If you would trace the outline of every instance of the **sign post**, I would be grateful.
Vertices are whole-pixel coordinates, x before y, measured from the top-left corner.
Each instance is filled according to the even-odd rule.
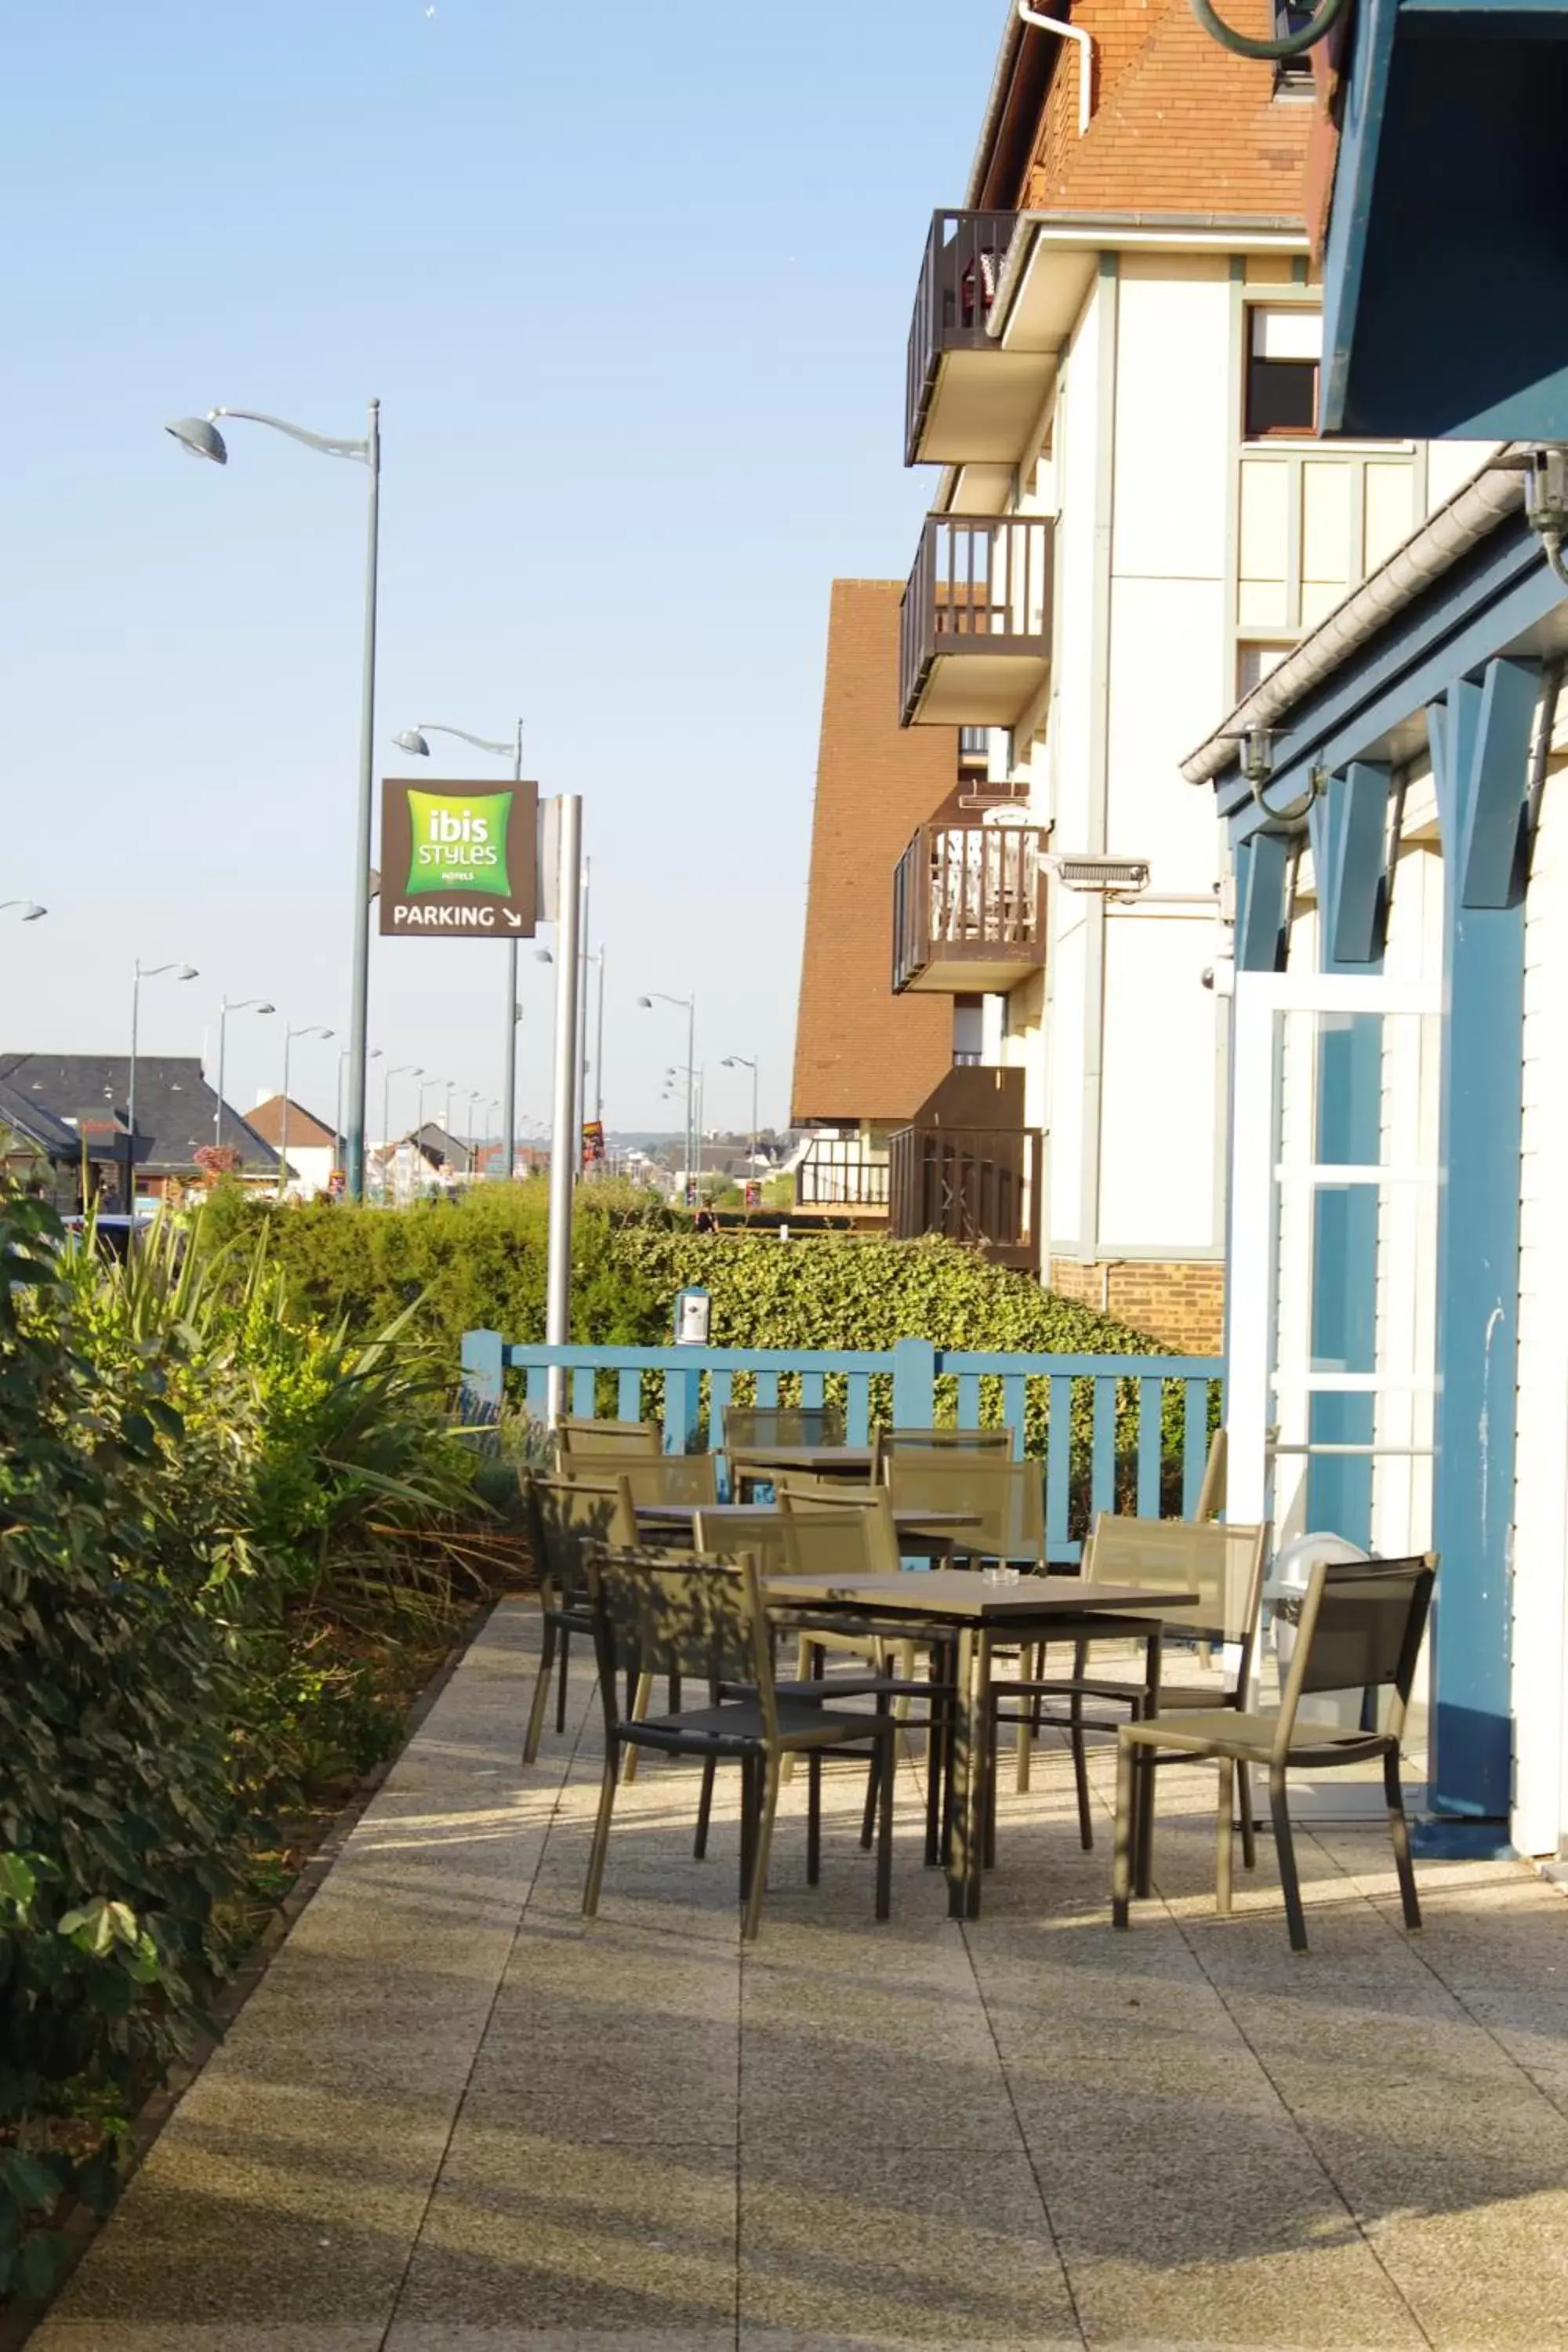
[[[578,956],[580,948],[582,801],[579,795],[561,795],[556,798],[555,949],[556,1009],[547,1262],[546,1341],[552,1347],[569,1343],[572,1225],[576,1159]],[[565,1383],[563,1369],[552,1365],[548,1375],[548,1415],[553,1428],[564,1407]]]

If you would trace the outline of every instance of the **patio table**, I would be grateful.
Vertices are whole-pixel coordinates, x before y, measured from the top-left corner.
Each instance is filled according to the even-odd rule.
[[[1151,1716],[1158,1711],[1163,1622],[1148,1614],[1148,1594],[1136,1589],[1056,1576],[1029,1576],[1010,1584],[969,1571],[940,1570],[924,1574],[836,1578],[770,1574],[765,1584],[770,1608],[853,1613],[858,1622],[882,1623],[893,1630],[914,1620],[930,1628],[950,1628],[956,1653],[951,1766],[954,1827],[947,1864],[950,1916],[973,1919],[980,1914],[984,1843],[982,1809],[987,1783],[985,1745],[990,1733],[989,1687],[993,1645],[999,1637],[1010,1645],[1105,1631],[1107,1620],[1145,1646],[1144,1709]],[[1136,1876],[1141,1892],[1148,1892],[1152,1801],[1152,1769],[1141,1772],[1134,1833]],[[1161,1594],[1161,1610],[1197,1604],[1196,1591]]]
[[[731,1474],[736,1488],[769,1481],[777,1474],[795,1473],[822,1477],[838,1477],[864,1484],[874,1469],[876,1457],[874,1447],[840,1444],[737,1445],[731,1458]]]
[[[911,1553],[946,1557],[963,1545],[957,1539],[984,1524],[979,1514],[915,1509],[893,1513],[894,1526],[901,1545]],[[721,1525],[728,1518],[750,1522],[771,1507],[736,1504],[702,1505],[657,1502],[635,1506],[637,1523],[652,1529],[676,1529],[689,1538],[699,1512],[707,1523]],[[772,1515],[783,1518],[782,1507]]]

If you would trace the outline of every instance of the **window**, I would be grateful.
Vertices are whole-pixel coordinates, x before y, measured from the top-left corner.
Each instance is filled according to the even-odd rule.
[[[1290,648],[1290,643],[1244,642],[1237,645],[1237,694],[1238,701],[1249,695],[1276,667]]]
[[[1274,96],[1279,99],[1312,99],[1315,94],[1311,53],[1307,51],[1275,64]],[[1314,12],[1311,5],[1298,5],[1298,0],[1274,0],[1274,37],[1282,38],[1300,32],[1311,20]]]
[[[1300,306],[1272,308],[1257,305],[1248,310],[1245,431],[1247,440],[1283,436],[1311,436],[1316,430],[1319,369],[1321,351],[1321,316],[1319,310]]]

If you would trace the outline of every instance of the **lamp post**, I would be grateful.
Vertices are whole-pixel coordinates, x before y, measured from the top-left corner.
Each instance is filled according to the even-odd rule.
[[[349,1056],[349,1048],[343,1047],[338,1057],[334,1136],[334,1166],[341,1166],[343,1144],[343,1099],[345,1066]],[[367,1057],[367,1062],[383,1057],[383,1048],[370,1049]]]
[[[685,1073],[687,1080],[686,1107],[686,1172],[689,1179],[693,1172],[694,1124],[696,1117],[695,1019],[695,992],[689,999],[657,991],[637,998],[639,1009],[651,1009],[656,1002],[668,1003],[688,1012],[688,1063]]]
[[[577,1149],[571,1133],[574,1115],[577,1072],[577,981],[581,940],[582,799],[578,794],[562,794],[557,798],[557,929],[556,1011],[547,1264],[546,1341],[554,1348],[570,1341],[571,1245]],[[565,1381],[562,1367],[550,1366],[547,1411],[553,1428],[564,1409]]]
[[[419,1086],[416,1134],[416,1142],[422,1150],[423,1129],[426,1121],[425,1098],[427,1092],[449,1086],[449,1082],[438,1077],[423,1077]]]
[[[752,1115],[750,1156],[748,1165],[750,1177],[754,1175],[757,1154],[759,1076],[758,1063],[755,1058],[737,1055],[724,1058],[722,1065],[724,1068],[748,1067],[752,1074]]]
[[[134,963],[127,1112],[129,1132],[132,1139],[132,1173],[126,1205],[129,1213],[134,1214],[133,1176],[136,1126],[140,987],[143,980],[172,973],[179,982],[187,982],[200,975],[193,965],[167,962],[155,967],[143,967],[138,959]]]
[[[412,1075],[419,1077],[423,1073],[423,1066],[401,1065],[390,1066],[384,1074],[383,1164],[384,1193],[386,1188],[390,1169],[391,1133],[390,1121],[390,1090],[392,1078],[399,1075]]]
[[[369,474],[366,574],[361,689],[361,733],[353,898],[353,933],[346,1161],[347,1192],[351,1200],[363,1201],[364,1186],[364,1139],[367,1057],[370,887],[374,800],[374,716],[375,684],[380,465],[380,402],[369,401],[366,436],[363,440],[323,436],[269,414],[228,407],[213,408],[203,417],[184,417],[164,428],[192,455],[226,466],[228,450],[216,422],[220,417],[262,424],[321,453],[363,464]]]
[[[516,937],[507,939],[506,984],[508,1011],[504,1044],[503,1140],[504,1177],[510,1179],[513,1171],[516,1110],[517,1025],[521,1012],[518,996],[519,955]],[[521,783],[523,719],[517,719],[513,744],[480,737],[458,728],[424,722],[392,738],[396,747],[416,756],[429,757],[429,746],[425,737],[431,732],[446,734],[494,756],[513,756],[513,782]]]
[[[222,1118],[225,1102],[226,1043],[226,1020],[230,1013],[250,1009],[264,1016],[272,1014],[277,1009],[269,1001],[259,999],[231,1001],[225,996],[221,999],[216,1076],[216,1098],[214,1116],[214,1145],[222,1145]]]
[[[284,1198],[287,1185],[287,1158],[289,1105],[289,1074],[291,1044],[296,1037],[316,1036],[327,1041],[334,1035],[332,1028],[320,1024],[308,1024],[292,1028],[286,1026],[284,1053],[280,1125],[279,1164],[276,1198],[280,1201]]]

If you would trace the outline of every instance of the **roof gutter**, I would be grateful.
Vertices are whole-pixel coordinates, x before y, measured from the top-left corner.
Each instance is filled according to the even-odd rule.
[[[1355,589],[1242,700],[1221,727],[1181,763],[1181,772],[1193,785],[1208,783],[1238,761],[1238,738],[1272,726],[1300,699],[1524,502],[1523,445],[1508,445],[1415,531],[1371,577]]]
[[[1008,15],[964,199],[965,210],[979,209],[981,196],[1010,92],[1014,70],[1026,29],[1012,2],[1008,0]]]

